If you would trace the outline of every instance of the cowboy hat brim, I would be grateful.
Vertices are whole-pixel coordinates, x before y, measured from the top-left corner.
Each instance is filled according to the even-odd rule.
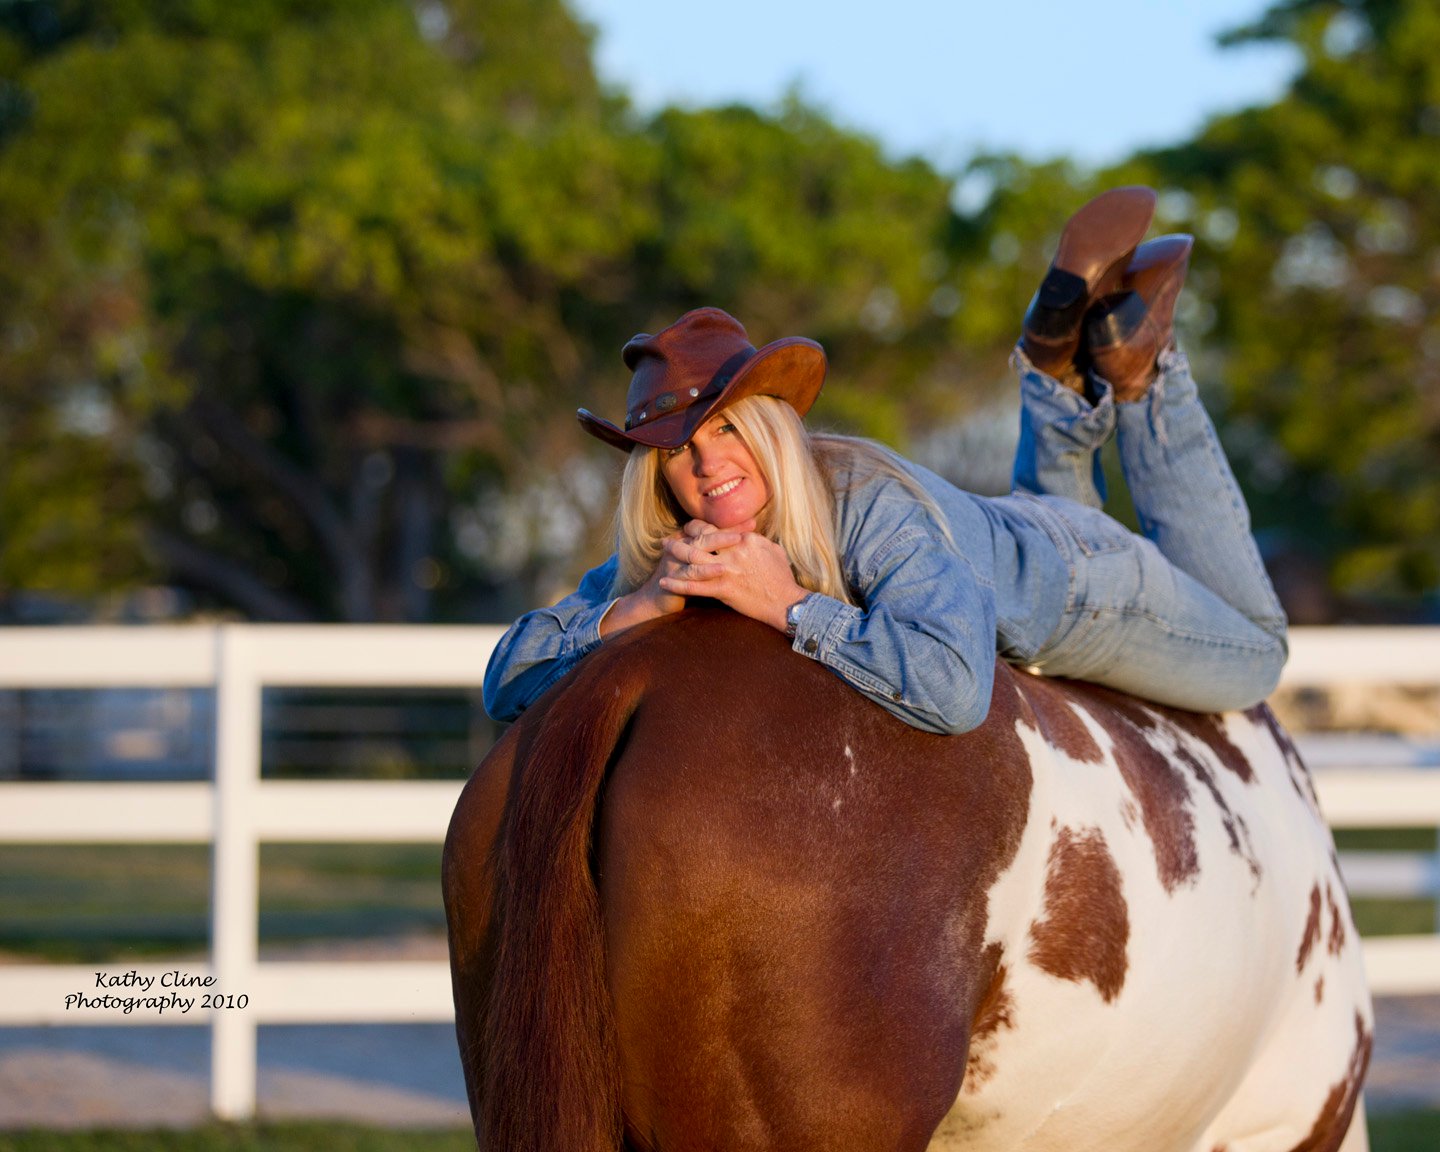
[[[742,398],[759,394],[775,396],[788,402],[802,418],[819,396],[828,366],[822,346],[806,337],[785,337],[759,348],[718,391],[702,395],[687,406],[629,431],[582,408],[576,416],[585,431],[615,447],[628,452],[637,446],[668,449],[683,446],[712,414]]]

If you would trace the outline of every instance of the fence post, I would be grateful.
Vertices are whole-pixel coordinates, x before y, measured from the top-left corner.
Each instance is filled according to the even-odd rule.
[[[211,960],[216,982],[212,991],[226,995],[253,994],[252,984],[258,962],[258,849],[255,824],[255,803],[260,772],[261,724],[261,688],[256,673],[252,638],[244,626],[220,625],[216,630],[216,682],[215,819],[212,876]],[[256,1025],[247,1010],[218,1010],[211,1016],[211,1108],[223,1120],[247,1120],[255,1116],[257,1069]]]

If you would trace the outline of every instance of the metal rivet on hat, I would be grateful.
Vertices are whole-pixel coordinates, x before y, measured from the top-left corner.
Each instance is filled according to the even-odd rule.
[[[643,411],[639,414],[637,419],[640,421],[644,421],[647,417],[647,412]]]
[[[678,399],[673,392],[667,392],[658,397],[655,401],[657,410],[661,412],[665,412],[674,408],[678,403]]]
[[[699,393],[699,389],[694,387],[689,389],[689,394],[692,398],[694,397],[698,397]]]

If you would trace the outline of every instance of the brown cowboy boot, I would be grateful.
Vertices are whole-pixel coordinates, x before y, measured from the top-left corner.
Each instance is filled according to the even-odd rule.
[[[1187,271],[1194,237],[1175,233],[1146,242],[1137,249],[1123,277],[1123,291],[1098,303],[1086,319],[1086,337],[1092,368],[1112,385],[1116,402],[1129,402],[1142,398],[1157,375],[1157,357],[1172,343],[1174,308]]]
[[[1127,186],[1106,191],[1088,202],[1070,217],[1063,230],[1053,262],[1025,314],[1021,345],[1034,367],[1080,391],[1082,376],[1075,364],[1085,313],[1097,299],[1119,290],[1125,268],[1148,227],[1154,212],[1157,194],[1145,186]]]

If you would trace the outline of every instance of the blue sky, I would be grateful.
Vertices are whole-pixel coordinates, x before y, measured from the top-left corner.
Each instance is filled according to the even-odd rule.
[[[1096,166],[1117,160],[1137,147],[1183,141],[1211,114],[1275,100],[1293,75],[1299,60],[1286,46],[1251,46],[1221,50],[1214,45],[1216,33],[1252,21],[1269,6],[1266,0],[961,0],[730,0],[722,4],[697,4],[679,0],[571,0],[573,7],[599,30],[598,61],[603,78],[626,89],[643,110],[669,103],[705,105],[735,100],[770,107],[792,84],[841,123],[877,135],[895,155],[919,152],[947,169],[964,161],[978,148],[1012,149],[1034,160],[1066,155]]]

